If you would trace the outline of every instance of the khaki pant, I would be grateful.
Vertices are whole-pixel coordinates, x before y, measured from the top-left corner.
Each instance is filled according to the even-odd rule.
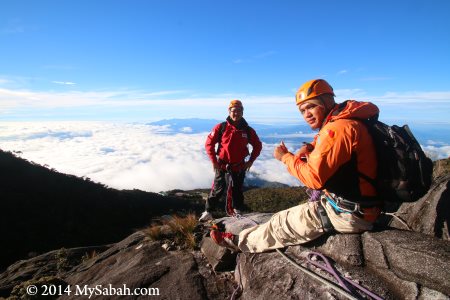
[[[317,202],[308,202],[277,213],[273,215],[269,221],[263,224],[243,230],[239,235],[239,248],[244,252],[258,253],[283,247],[293,245],[302,244],[320,237],[324,233],[320,219],[317,212]],[[343,233],[360,233],[372,229],[372,223],[366,221],[350,213],[343,213],[337,214],[335,211],[325,199],[321,199],[332,224],[337,231]]]

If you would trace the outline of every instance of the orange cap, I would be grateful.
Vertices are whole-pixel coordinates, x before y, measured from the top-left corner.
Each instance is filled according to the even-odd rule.
[[[296,104],[299,105],[308,100],[311,99],[315,98],[323,94],[330,94],[334,96],[335,96],[333,89],[328,83],[328,82],[322,79],[315,79],[307,82],[302,85],[299,89],[296,94]]]
[[[229,109],[233,108],[234,107],[239,107],[243,108],[242,102],[239,100],[231,100],[230,104],[229,105]]]

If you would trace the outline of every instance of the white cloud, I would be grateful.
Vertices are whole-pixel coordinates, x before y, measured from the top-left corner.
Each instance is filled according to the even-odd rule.
[[[273,158],[273,149],[279,144],[271,144],[263,143],[263,149],[261,153],[259,158],[255,161],[250,171],[249,176],[258,177],[264,180],[284,183],[292,186],[296,186],[300,185],[299,180],[290,175],[287,170],[284,164]],[[289,150],[294,151],[299,149],[293,149],[288,146]]]
[[[447,146],[447,144],[445,142],[432,140],[427,140],[426,143],[427,145],[440,146]]]
[[[174,189],[210,188],[213,177],[212,167],[204,149],[204,144],[207,133],[191,134],[177,133],[167,134],[168,130],[167,126],[152,126],[141,124],[94,122],[0,122],[0,149],[8,151],[20,151],[22,157],[65,173],[86,177],[118,189],[137,189],[156,192]],[[261,155],[255,162],[248,176],[297,186],[301,183],[288,173],[285,166],[280,162],[274,159],[272,155],[275,144],[264,143]],[[434,142],[422,147],[433,160],[450,157],[450,146]],[[288,150],[295,153],[300,145],[287,143]],[[298,133],[302,137],[310,137],[313,135]]]
[[[0,85],[6,84],[12,82],[10,80],[6,79],[0,78]]]
[[[382,96],[373,97],[373,99],[386,104],[417,104],[426,105],[432,103],[437,103],[450,104],[450,91],[443,91],[441,92],[407,92],[403,93],[393,92],[389,92]]]
[[[42,67],[43,69],[56,70],[73,70],[77,69],[77,67],[67,64],[53,64],[51,65],[43,65]]]
[[[348,99],[360,99],[361,97],[365,97],[366,95],[365,91],[361,89],[335,89],[334,92],[336,96],[336,100],[339,101],[347,100]]]
[[[206,106],[217,105],[219,99],[180,97],[176,99],[157,98],[157,96],[171,95],[177,93],[181,93],[185,91],[160,91],[151,93],[131,90],[99,91],[94,91],[46,92],[0,88],[0,111],[6,107],[28,108],[26,107],[49,108],[76,107],[87,106],[148,106],[170,105],[179,106]],[[53,82],[61,84],[75,84],[71,82]],[[220,101],[225,101],[225,99],[220,99]]]
[[[267,52],[260,53],[254,56],[255,59],[261,59],[271,56],[275,55],[277,53],[274,51],[265,51]]]
[[[268,51],[256,54],[248,58],[238,58],[233,60],[232,62],[235,64],[250,63],[259,60],[264,59],[267,57],[269,57],[275,55],[276,53],[277,52],[271,50],[269,51]]]
[[[341,70],[336,74],[341,75],[348,73],[348,70]]]
[[[76,85],[76,83],[72,82],[56,81],[52,81],[52,83],[63,85]]]
[[[439,147],[431,145],[427,145],[429,146],[421,146],[427,156],[433,160],[450,158],[450,146],[447,146],[449,145]]]
[[[160,134],[161,130],[168,130],[157,126],[151,126],[140,124],[127,124],[95,122],[2,122],[0,126],[0,149],[11,151],[22,151],[22,157],[40,164],[48,166],[61,172],[90,178],[94,181],[103,183],[111,187],[122,189],[137,189],[156,192],[178,188],[182,189],[209,188],[213,179],[213,173],[211,164],[204,150],[204,143],[207,133],[193,134]],[[266,180],[282,182],[288,184],[299,185],[298,181],[288,174],[283,164],[273,158],[272,154],[274,145],[265,144],[260,158],[256,160],[251,170],[252,174]]]
[[[275,107],[279,114],[288,117],[298,117],[298,113],[293,105],[292,97],[268,96],[260,96],[227,94],[194,96],[186,95],[187,91],[181,91],[173,90],[152,92],[135,90],[91,91],[35,91],[0,88],[0,114],[8,115],[13,119],[27,120],[41,118],[48,112],[44,110],[52,110],[52,114],[58,119],[58,113],[63,110],[71,115],[71,119],[84,119],[84,114],[89,113],[98,120],[110,119],[111,115],[118,116],[115,120],[125,120],[136,121],[136,114],[140,120],[158,120],[162,118],[184,118],[188,117],[203,118],[222,118],[227,115],[227,106],[231,98],[243,98],[245,109],[245,116],[249,120],[260,118],[274,118],[273,112]]]
[[[26,27],[22,22],[20,19],[10,19],[4,27],[0,29],[0,33],[3,34],[14,34],[23,33],[26,31]]]
[[[381,77],[367,77],[359,79],[362,81],[383,81],[395,79],[392,77],[385,77],[379,76]]]
[[[295,106],[293,95],[251,95],[230,93],[213,95],[196,95],[192,92],[184,90],[143,91],[139,90],[122,89],[103,91],[85,91],[75,90],[59,92],[55,91],[35,91],[6,88],[0,88],[0,113],[4,118],[19,120],[42,119],[78,119],[145,121],[166,118],[198,118],[221,119],[227,115],[227,105],[232,98],[243,99],[245,109],[244,117],[251,122],[268,122],[268,120],[275,122],[282,116],[281,122],[300,120],[301,118]],[[434,92],[414,92],[396,93],[390,92],[380,96],[368,95],[363,89],[335,89],[338,102],[349,99],[373,102],[379,106],[382,113],[380,117],[394,120],[399,117],[404,121],[412,120],[417,121],[431,121],[449,122],[444,113],[450,109],[450,91]],[[59,117],[60,112],[64,117]]]

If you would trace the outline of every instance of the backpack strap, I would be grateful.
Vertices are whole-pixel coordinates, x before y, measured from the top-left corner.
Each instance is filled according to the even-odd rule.
[[[247,134],[248,140],[250,139],[250,133],[252,128],[251,127],[247,125],[245,129]]]
[[[369,133],[372,137],[373,139],[372,128],[378,121],[379,115],[378,113],[366,119],[356,118],[347,118],[350,120],[355,120],[361,122],[367,129]],[[370,184],[378,191],[378,187],[377,178],[372,178],[358,171],[357,170],[357,175],[365,180]],[[342,110],[346,107],[348,100],[343,102],[338,105],[338,111]],[[368,201],[371,202],[373,201]]]
[[[221,144],[222,142],[222,137],[226,127],[227,123],[226,121],[225,121],[220,124],[220,128],[218,138],[218,144],[217,153],[219,153],[222,146]]]
[[[351,118],[349,119],[354,120],[362,122],[367,129],[373,140],[372,130],[372,126],[378,122],[379,115],[378,113],[366,119],[356,118]],[[378,185],[377,183],[377,179],[372,178],[360,172],[358,172],[358,176],[369,182],[376,190]],[[344,102],[346,106],[346,101]]]
[[[377,189],[377,180],[368,176],[367,175],[360,172],[358,172],[358,176],[362,178],[368,182],[376,189]]]

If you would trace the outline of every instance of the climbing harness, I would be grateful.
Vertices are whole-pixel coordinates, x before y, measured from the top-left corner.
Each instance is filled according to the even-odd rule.
[[[353,202],[346,200],[341,197],[336,197],[325,191],[324,190],[324,194],[323,194],[325,198],[335,210],[336,212],[341,213],[358,213],[363,214],[359,203]]]
[[[357,213],[361,215],[366,214],[362,210],[360,204],[343,199],[344,198],[334,196],[328,192],[324,191],[324,196],[330,205],[334,208],[337,213]],[[396,219],[410,231],[412,230],[406,222],[400,217],[395,213],[391,213],[384,211],[380,212],[385,215],[390,216]],[[319,215],[323,223],[324,221],[322,217],[322,212],[318,208]],[[324,224],[325,233],[327,231]],[[326,213],[323,208],[323,212]],[[329,220],[328,216],[326,217]]]

